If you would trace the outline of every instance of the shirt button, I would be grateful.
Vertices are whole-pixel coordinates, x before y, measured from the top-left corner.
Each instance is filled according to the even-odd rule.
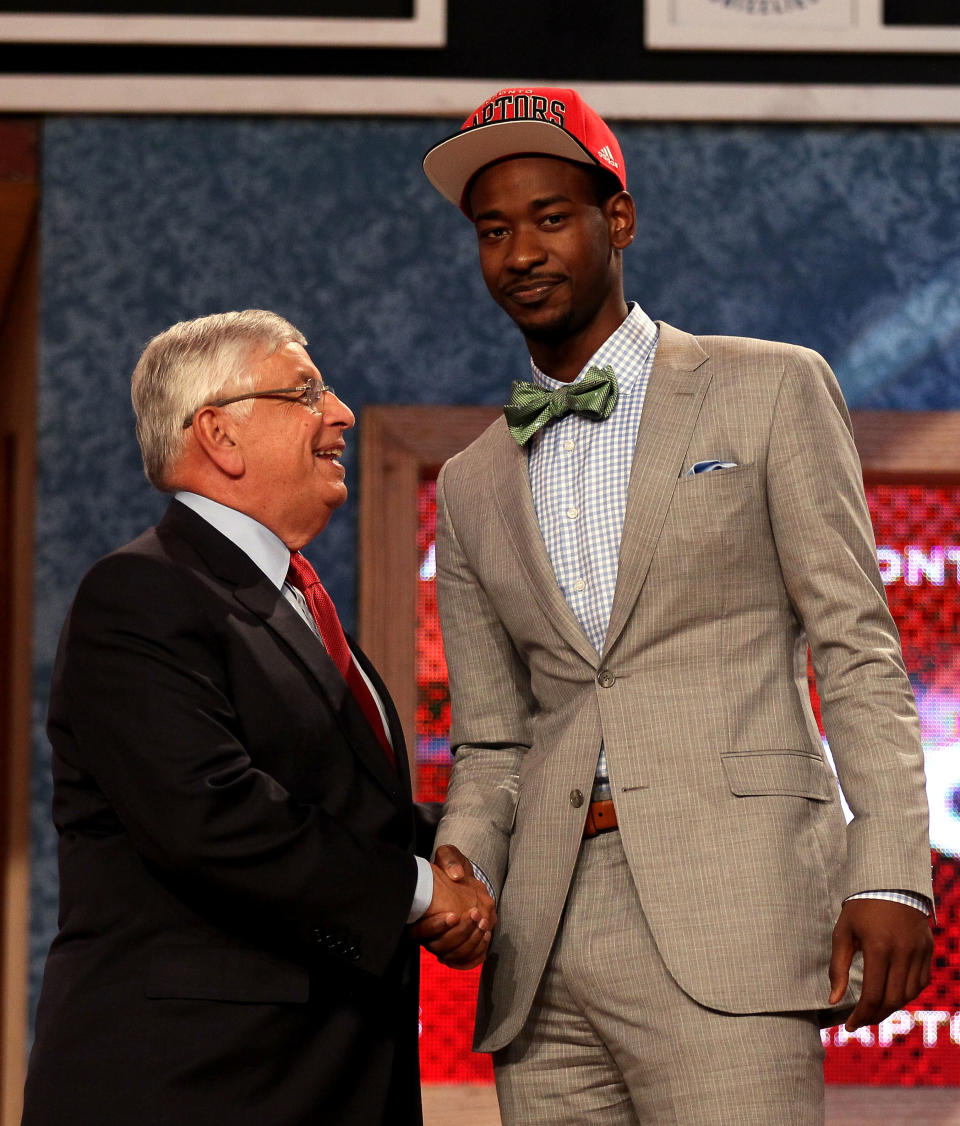
[[[566,511],[566,515],[570,520],[574,520],[578,518],[580,511],[578,507],[574,506],[570,506]]]
[[[615,675],[608,669],[602,669],[597,676],[597,681],[600,686],[606,688],[612,687],[616,679]]]
[[[575,448],[575,441],[572,439],[567,439],[564,443],[564,449],[567,451],[573,451]]]
[[[569,798],[571,805],[575,808],[579,808],[584,803],[584,795],[579,789],[575,789],[570,792]]]
[[[586,582],[582,579],[578,579],[574,584],[574,589],[579,592],[585,590],[586,586]]]

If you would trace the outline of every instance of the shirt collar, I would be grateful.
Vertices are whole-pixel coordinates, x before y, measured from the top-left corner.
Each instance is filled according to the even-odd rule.
[[[191,509],[244,552],[265,575],[278,590],[282,589],[290,564],[290,552],[282,540],[266,527],[246,514],[201,495],[187,491],[177,491],[175,499]]]
[[[643,362],[657,343],[658,327],[635,301],[630,303],[627,317],[593,354],[573,382],[580,380],[591,366],[601,367],[612,366],[616,375],[618,390],[628,393],[638,381],[643,368]],[[538,368],[531,357],[532,381],[543,388],[550,390],[566,385],[544,373]],[[622,362],[624,355],[629,355],[632,362],[626,365]]]

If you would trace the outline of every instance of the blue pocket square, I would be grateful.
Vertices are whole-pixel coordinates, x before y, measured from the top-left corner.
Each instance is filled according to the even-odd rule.
[[[696,462],[687,471],[685,475],[690,476],[717,470],[735,468],[737,467],[737,463],[731,461],[727,461],[711,459]]]

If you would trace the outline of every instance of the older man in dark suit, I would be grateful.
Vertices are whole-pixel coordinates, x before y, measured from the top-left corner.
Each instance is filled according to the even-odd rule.
[[[53,678],[49,722],[54,774],[54,816],[60,836],[61,923],[47,962],[25,1097],[25,1126],[158,1126],[419,1123],[416,946],[409,923],[449,962],[466,968],[482,959],[494,917],[491,901],[472,877],[428,863],[434,812],[414,805],[401,730],[387,691],[359,649],[346,640],[332,603],[299,549],[321,531],[347,495],[340,455],[354,414],[324,383],[294,326],[272,313],[246,310],[177,324],[150,342],[133,375],[133,399],[147,476],[175,498],[159,525],[96,564],[84,579],[65,626]]]

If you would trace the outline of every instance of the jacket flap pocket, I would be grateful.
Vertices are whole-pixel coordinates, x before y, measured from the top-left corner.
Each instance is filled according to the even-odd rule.
[[[188,945],[175,945],[157,949],[151,955],[145,988],[146,996],[156,999],[190,999],[258,1003],[305,1003],[309,995],[309,974],[305,968],[294,963],[286,962],[255,950]]]
[[[731,792],[738,796],[782,795],[803,797],[821,801],[829,801],[837,795],[837,786],[825,762],[819,757],[802,751],[788,750],[764,750],[747,752],[735,752],[721,755]]]

